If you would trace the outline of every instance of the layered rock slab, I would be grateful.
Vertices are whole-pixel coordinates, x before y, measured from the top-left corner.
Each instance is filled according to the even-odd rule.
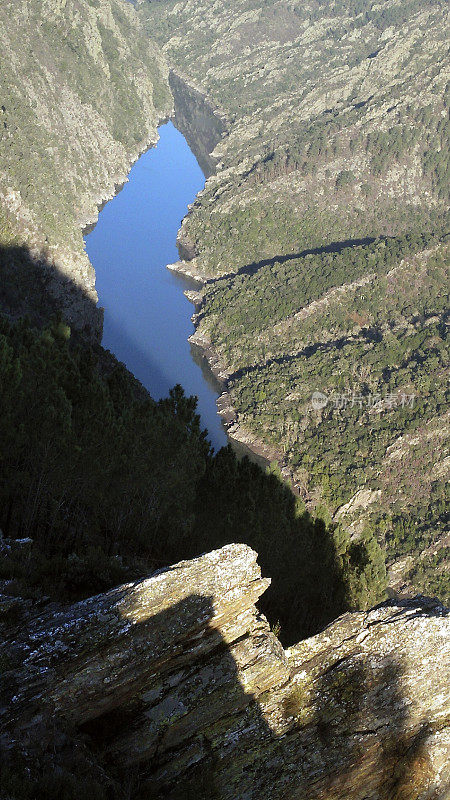
[[[7,665],[2,702],[3,742],[6,753],[18,750],[36,758],[39,745],[34,732],[52,726],[83,739],[92,757],[113,783],[120,786],[130,769],[139,775],[137,797],[242,799],[279,798],[345,800],[447,798],[450,785],[450,641],[448,612],[435,600],[389,601],[367,613],[347,613],[319,634],[285,651],[254,604],[270,582],[261,576],[256,553],[244,545],[230,545],[191,561],[183,562],[150,577],[65,608],[51,608],[33,619],[27,609],[13,622],[5,622],[1,661]]]

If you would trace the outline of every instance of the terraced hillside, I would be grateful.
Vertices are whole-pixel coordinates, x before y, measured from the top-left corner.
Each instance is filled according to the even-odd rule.
[[[321,1],[241,0],[236,3],[202,0],[140,2],[140,13],[174,70],[205,91],[228,120],[228,130],[214,152],[221,162],[183,225],[179,238],[186,271],[207,281],[200,295],[195,341],[206,350],[227,387],[224,403],[232,406],[236,415],[229,434],[278,460],[307,505],[341,520],[356,537],[370,527],[386,548],[394,587],[410,585],[448,598],[448,539],[445,516],[449,432],[447,382],[448,211],[448,11],[441,0]]]
[[[158,48],[146,36],[133,8],[120,0],[90,0],[86,2],[59,0],[6,0],[0,6],[0,244],[6,246],[27,244],[36,258],[55,264],[55,270],[42,278],[58,297],[72,323],[79,325],[84,315],[89,316],[89,303],[80,311],[81,296],[70,292],[70,284],[76,285],[91,303],[96,301],[94,272],[83,250],[81,227],[97,217],[97,204],[114,193],[114,185],[124,180],[132,160],[155,139],[157,121],[170,112],[171,100],[167,82],[167,70]],[[28,291],[26,270],[20,263],[2,264],[2,290],[8,298],[16,291],[18,282],[23,284],[22,298],[27,293],[29,311],[34,290]],[[12,316],[20,310],[2,302],[2,308]],[[62,284],[56,279],[61,274],[69,278],[70,283]]]

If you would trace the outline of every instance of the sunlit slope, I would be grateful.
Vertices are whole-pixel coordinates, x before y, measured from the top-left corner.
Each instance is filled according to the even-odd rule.
[[[215,151],[223,159],[216,178],[211,179],[183,226],[182,239],[196,255],[191,270],[208,278],[225,276],[206,285],[196,339],[215,348],[237,416],[236,437],[262,441],[276,450],[308,505],[326,506],[333,515],[343,505],[340,516],[357,536],[368,525],[386,545],[390,562],[401,556],[400,583],[410,574],[421,589],[447,593],[444,502],[447,473],[448,422],[446,321],[449,278],[445,235],[448,223],[448,11],[444,2],[279,2],[141,2],[140,11],[172,66],[207,91],[228,117],[230,131]],[[312,392],[321,391],[328,400],[322,408],[312,409]],[[420,564],[413,563],[419,551],[424,556]]]
[[[144,33],[133,8],[120,0],[81,0],[77,2],[49,2],[45,0],[5,0],[0,7],[0,239],[2,243],[16,241],[30,244],[93,295],[93,274],[82,251],[81,225],[95,215],[96,203],[113,192],[115,181],[124,179],[131,160],[155,135],[157,120],[171,108],[164,62],[157,48]]]

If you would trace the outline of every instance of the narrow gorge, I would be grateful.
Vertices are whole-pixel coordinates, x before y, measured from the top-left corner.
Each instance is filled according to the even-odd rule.
[[[142,0],[3,0],[0,17],[0,800],[448,800],[450,796],[450,603],[448,326],[450,149],[447,14],[445,0]]]
[[[177,260],[176,237],[181,220],[198,191],[203,188],[204,177],[184,138],[169,122],[158,128],[159,138],[157,145],[142,155],[132,168],[122,191],[100,211],[98,222],[86,238],[86,250],[96,274],[96,288],[104,314],[102,345],[113,353],[145,387],[156,400],[166,396],[174,385],[181,384],[187,394],[198,397],[197,409],[210,440],[217,450],[228,441],[217,413],[216,400],[219,386],[212,385],[212,376],[206,376],[205,369],[194,361],[188,339],[193,330],[190,318],[193,308],[184,295],[198,285],[179,277],[165,266]]]

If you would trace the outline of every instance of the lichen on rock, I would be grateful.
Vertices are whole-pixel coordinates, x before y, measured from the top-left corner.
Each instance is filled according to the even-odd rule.
[[[450,776],[450,642],[448,613],[436,599],[389,600],[368,612],[347,613],[318,634],[285,651],[254,604],[270,582],[261,576],[256,553],[243,544],[229,546],[161,571],[150,577],[80,602],[68,608],[50,608],[37,617],[24,608],[20,627],[4,622],[1,658],[6,670],[2,700],[3,740],[6,761],[20,757],[31,763],[47,758],[39,732],[43,726],[73,740],[82,734],[86,758],[119,790],[130,771],[139,776],[139,797],[171,798],[186,797],[258,800],[265,797],[340,800],[446,799]],[[63,757],[56,747],[52,756],[54,769]]]

